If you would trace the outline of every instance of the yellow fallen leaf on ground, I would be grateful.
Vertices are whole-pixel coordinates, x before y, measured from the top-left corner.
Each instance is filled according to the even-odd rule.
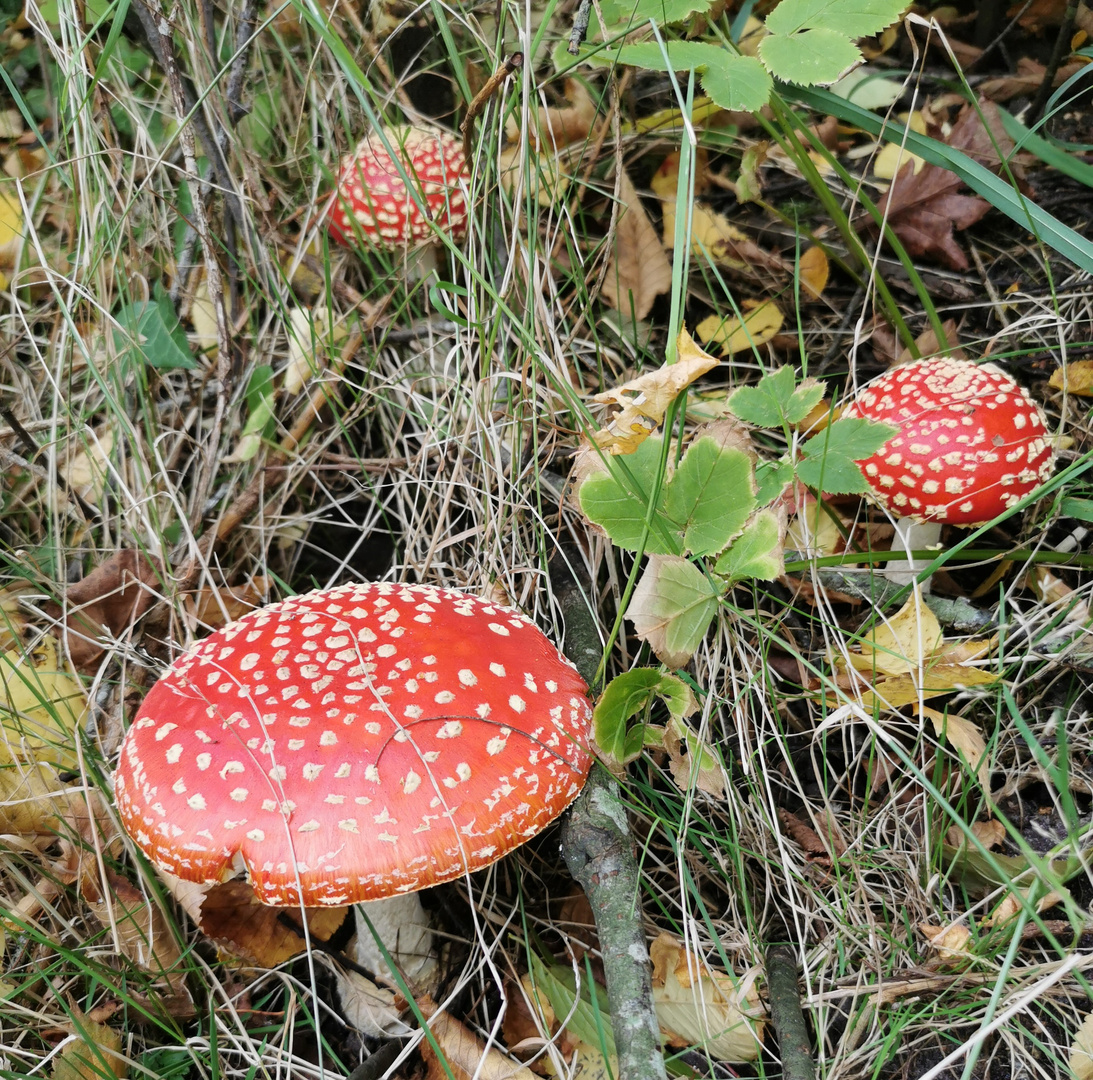
[[[885,142],[873,160],[873,173],[878,179],[892,180],[899,170],[909,161],[913,161],[915,175],[926,165],[924,159],[912,153],[898,142]],[[917,110],[909,115],[905,113],[898,118],[914,132],[924,136],[927,132],[927,125],[922,113]]]
[[[970,945],[971,931],[963,924],[951,924],[947,926],[937,926],[921,922],[919,929],[927,939],[929,946],[937,951],[939,960],[946,965],[961,964],[975,958]]]
[[[216,357],[218,350],[218,334],[216,309],[209,295],[207,281],[203,278],[195,288],[190,310],[190,319],[194,329],[193,341],[201,352],[205,352],[212,358]]]
[[[1089,1013],[1076,1033],[1074,1040],[1071,1046],[1068,1061],[1068,1067],[1075,1080],[1093,1080],[1093,1013]]]
[[[607,268],[602,290],[603,298],[624,316],[642,320],[648,315],[657,296],[670,291],[672,278],[671,264],[661,245],[658,235],[646,212],[635,187],[624,171],[620,183],[619,211],[614,238],[614,251]]]
[[[745,300],[742,305],[744,316],[743,322],[734,316],[724,319],[712,314],[696,326],[696,335],[709,345],[719,345],[724,356],[762,345],[779,333],[784,322],[784,315],[772,301]]]
[[[1072,395],[1088,397],[1093,396],[1093,361],[1087,360],[1069,361],[1063,366],[1056,369],[1052,374],[1049,381],[1049,386],[1054,389],[1063,390]]]
[[[972,771],[976,773],[979,784],[985,792],[990,792],[990,766],[985,740],[978,727],[966,718],[954,713],[944,713],[922,705],[920,711],[922,716],[931,719],[937,735],[944,738],[967,762]]]
[[[610,454],[630,454],[662,422],[667,409],[683,390],[699,377],[719,364],[718,360],[703,351],[683,328],[677,340],[677,358],[675,363],[664,365],[635,379],[594,396],[593,401],[621,407],[607,425],[592,435],[593,441]]]
[[[801,288],[806,294],[814,299],[819,299],[827,285],[830,271],[828,259],[823,249],[818,246],[811,246],[801,253],[798,265],[798,271]]]
[[[122,1040],[119,1032],[104,1024],[96,1023],[76,1010],[72,1026],[76,1038],[64,1044],[54,1059],[51,1074],[51,1080],[125,1080],[128,1074],[127,1062],[121,1051]]]
[[[924,660],[935,653],[943,637],[939,622],[916,589],[914,594],[896,614],[879,623],[861,643],[860,653],[849,653],[847,657],[851,665],[859,670],[874,671],[882,675],[897,675],[919,668]]]
[[[743,232],[731,224],[726,216],[696,202],[692,208],[691,233],[691,249],[694,256],[711,258],[715,263],[739,270],[754,270],[760,268],[783,271],[786,267],[780,258],[766,251],[756,244]],[[675,198],[663,200],[663,244],[669,248],[673,247],[676,224],[676,207]]]
[[[85,501],[96,507],[101,504],[110,474],[109,462],[114,446],[114,430],[107,427],[86,438],[75,442],[76,449],[61,468],[61,472],[68,483]]]
[[[0,267],[11,267],[23,234],[24,226],[22,207],[18,197],[10,189],[10,181],[0,191]]]
[[[570,78],[565,81],[564,91],[565,105],[538,108],[536,123],[529,126],[529,137],[532,144],[542,149],[557,149],[588,138],[597,115],[597,106],[583,82]],[[510,116],[506,124],[506,136],[510,142],[517,143],[521,141],[520,126],[515,116]]]

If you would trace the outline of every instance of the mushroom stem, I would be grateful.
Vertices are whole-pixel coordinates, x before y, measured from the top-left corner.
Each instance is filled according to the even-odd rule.
[[[903,517],[897,520],[891,547],[891,551],[903,551],[907,553],[907,562],[889,562],[883,572],[884,577],[896,584],[905,585],[912,583],[932,559],[914,559],[912,552],[934,547],[939,542],[941,527],[939,522],[922,522],[910,517]],[[924,595],[930,591],[930,579],[921,582],[921,590]]]
[[[406,981],[417,991],[433,992],[438,966],[433,953],[433,933],[429,917],[422,906],[419,892],[414,892],[357,905],[354,909],[357,929],[356,941],[351,955],[358,964],[388,982],[391,977],[385,953],[399,968]]]

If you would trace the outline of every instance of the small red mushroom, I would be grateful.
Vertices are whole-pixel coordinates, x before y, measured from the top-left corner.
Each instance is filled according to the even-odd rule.
[[[906,522],[933,523],[928,536],[920,531],[911,544],[902,520],[900,532],[905,546],[924,547],[936,543],[941,523],[968,526],[984,524],[1013,506],[1050,478],[1056,457],[1042,411],[1012,377],[994,365],[940,357],[897,366],[862,388],[842,416],[861,417],[898,426],[899,430],[877,453],[859,463],[877,502]]]
[[[467,198],[469,179],[462,144],[448,132],[399,125],[371,133],[342,162],[338,176],[336,197],[327,221],[331,236],[342,245],[352,246],[359,235],[388,251],[435,239],[437,230],[448,233],[456,243],[466,237],[468,217]],[[387,147],[396,152],[402,173]],[[403,173],[409,178],[414,188],[408,187]]]
[[[572,665],[524,614],[454,590],[428,586],[364,583],[310,593],[254,611],[206,638],[177,659],[148,693],[123,742],[115,782],[116,804],[127,832],[157,867],[192,882],[216,883],[245,870],[260,901],[272,905],[337,906],[423,889],[487,866],[539,832],[576,798],[592,765],[588,689]]]

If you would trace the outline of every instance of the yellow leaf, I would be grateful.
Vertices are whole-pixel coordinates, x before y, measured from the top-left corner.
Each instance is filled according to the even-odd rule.
[[[759,43],[767,36],[767,31],[764,23],[752,14],[746,21],[737,44],[739,51],[744,55],[754,57],[758,56]]]
[[[976,773],[979,784],[985,792],[990,792],[990,765],[983,736],[977,727],[967,719],[957,714],[945,713],[923,706],[921,710],[922,715],[932,720],[937,735],[944,738],[967,762],[972,771]]]
[[[57,641],[51,636],[45,636],[34,649],[29,651],[16,646],[0,656],[0,765],[18,761],[52,764],[60,768],[74,768],[78,761],[74,746],[74,734],[86,709],[86,696],[78,680],[66,670],[58,655]]]
[[[1078,360],[1069,362],[1052,373],[1049,382],[1050,388],[1062,390],[1072,395],[1088,397],[1093,396],[1093,361],[1087,360]]]
[[[291,395],[298,393],[310,378],[321,371],[326,365],[326,358],[321,337],[325,318],[321,316],[313,321],[312,313],[305,308],[293,307],[289,309],[289,318],[286,330],[288,338],[288,364],[285,371],[283,384],[286,394]]]
[[[925,163],[924,159],[913,154],[898,142],[886,142],[873,159],[873,172],[876,177],[882,179],[893,179],[898,171],[909,161],[914,162],[914,171],[917,175]],[[927,134],[927,125],[922,113],[917,110],[910,114],[901,114],[900,119],[909,126],[911,130],[921,135]]]
[[[19,244],[23,234],[23,216],[21,203],[15,194],[8,190],[0,190],[0,265],[11,267]]]
[[[969,944],[971,933],[966,926],[959,924],[951,924],[945,927],[922,923],[918,927],[927,939],[931,947],[937,951],[940,960],[948,964],[965,962],[975,958]]]
[[[861,694],[862,706],[868,710],[876,703],[888,709],[894,709],[942,695],[958,689],[990,685],[1002,678],[997,672],[956,664],[952,665],[938,664],[926,670],[920,680],[917,670],[892,677],[880,677],[874,680],[872,690]]]
[[[1069,1052],[1068,1067],[1075,1080],[1093,1080],[1093,1013],[1089,1013],[1077,1032]]]
[[[190,317],[194,330],[193,339],[201,351],[208,351],[209,355],[215,358],[218,350],[218,336],[216,310],[208,292],[207,281],[203,278],[195,289],[190,311]]]
[[[54,1059],[51,1075],[52,1080],[123,1080],[127,1075],[127,1063],[121,1052],[121,1034],[105,1024],[96,1023],[78,1013],[73,1027],[76,1038],[66,1043]]]
[[[811,246],[801,253],[799,264],[799,278],[802,289],[810,296],[815,299],[819,299],[825,288],[829,278],[829,261],[823,249],[817,246]]]
[[[862,643],[860,654],[851,653],[848,657],[850,664],[859,670],[874,671],[882,675],[896,675],[919,669],[925,659],[935,653],[942,639],[942,630],[935,615],[924,603],[916,589],[914,594],[899,612],[876,627]]]
[[[84,500],[96,507],[101,504],[110,472],[108,464],[114,445],[114,430],[106,427],[87,439],[83,447],[69,456],[61,471],[71,487],[77,491]]]
[[[562,161],[568,161],[569,153],[565,150],[556,155],[548,150],[539,152],[530,149],[527,156],[531,173],[523,178],[524,189],[531,192],[540,206],[550,206],[564,197],[571,186],[572,178]],[[519,144],[502,149],[499,159],[501,184],[510,196],[514,194],[521,179],[521,172],[525,167],[525,148]]]
[[[708,344],[719,344],[723,355],[729,355],[761,345],[773,338],[780,331],[784,321],[784,315],[772,301],[761,302],[745,300],[742,305],[745,312],[743,324],[736,316],[724,320],[715,315],[707,317],[696,328],[696,334]]]
[[[663,420],[666,410],[679,394],[700,376],[718,365],[719,361],[703,351],[683,328],[677,341],[677,360],[593,397],[595,402],[619,405],[620,410],[607,425],[593,435],[593,441],[610,454],[631,453]]]

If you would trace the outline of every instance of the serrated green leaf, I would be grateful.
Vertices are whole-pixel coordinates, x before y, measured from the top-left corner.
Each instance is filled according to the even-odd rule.
[[[828,29],[849,38],[859,38],[874,35],[897,20],[907,6],[906,0],[783,0],[766,18],[766,28],[769,34],[790,35],[802,30],[820,27]]]
[[[706,437],[692,443],[665,490],[665,514],[683,537],[684,550],[699,555],[720,551],[744,525],[756,505],[752,461],[741,449],[721,447],[715,439]]]
[[[711,0],[635,0],[609,0],[601,5],[601,11],[609,27],[624,26],[631,27],[647,24],[651,19],[661,25],[668,25],[683,21],[696,13],[707,11],[711,5]]]
[[[733,111],[758,111],[767,103],[772,86],[771,78],[760,62],[752,57],[741,56],[709,43],[685,41],[670,41],[663,47],[655,41],[623,46],[618,53],[618,62],[657,71],[678,71],[694,69],[700,72],[702,85],[707,94],[716,105]]]
[[[649,643],[661,661],[671,668],[678,668],[687,663],[703,639],[717,609],[720,589],[693,564],[681,558],[669,556],[651,556],[634,592],[625,616],[633,622],[638,636]]]
[[[755,387],[740,387],[727,400],[728,408],[741,420],[761,427],[776,428],[800,423],[823,397],[824,386],[815,380],[805,379],[798,387],[793,367],[786,365],[763,377]]]
[[[676,676],[664,673],[654,668],[637,668],[619,675],[608,684],[595,707],[593,715],[595,742],[604,756],[617,764],[625,764],[637,758],[647,743],[646,730],[650,725],[642,723],[627,731],[628,720],[643,712],[657,699],[663,701],[673,718],[682,719],[696,710],[697,704],[689,686]]]
[[[733,543],[719,558],[714,567],[714,573],[726,578],[731,583],[747,580],[774,581],[784,573],[783,547],[779,519],[771,510],[761,510]]]
[[[818,28],[787,36],[770,34],[760,42],[758,52],[763,64],[771,74],[780,80],[806,86],[835,83],[847,70],[862,59],[862,53],[847,37],[832,30]]]
[[[800,480],[817,490],[830,494],[861,494],[867,492],[868,488],[858,462],[871,456],[899,431],[895,427],[857,418],[849,418],[836,421],[804,444],[801,450],[802,458],[797,465],[797,474]]]

